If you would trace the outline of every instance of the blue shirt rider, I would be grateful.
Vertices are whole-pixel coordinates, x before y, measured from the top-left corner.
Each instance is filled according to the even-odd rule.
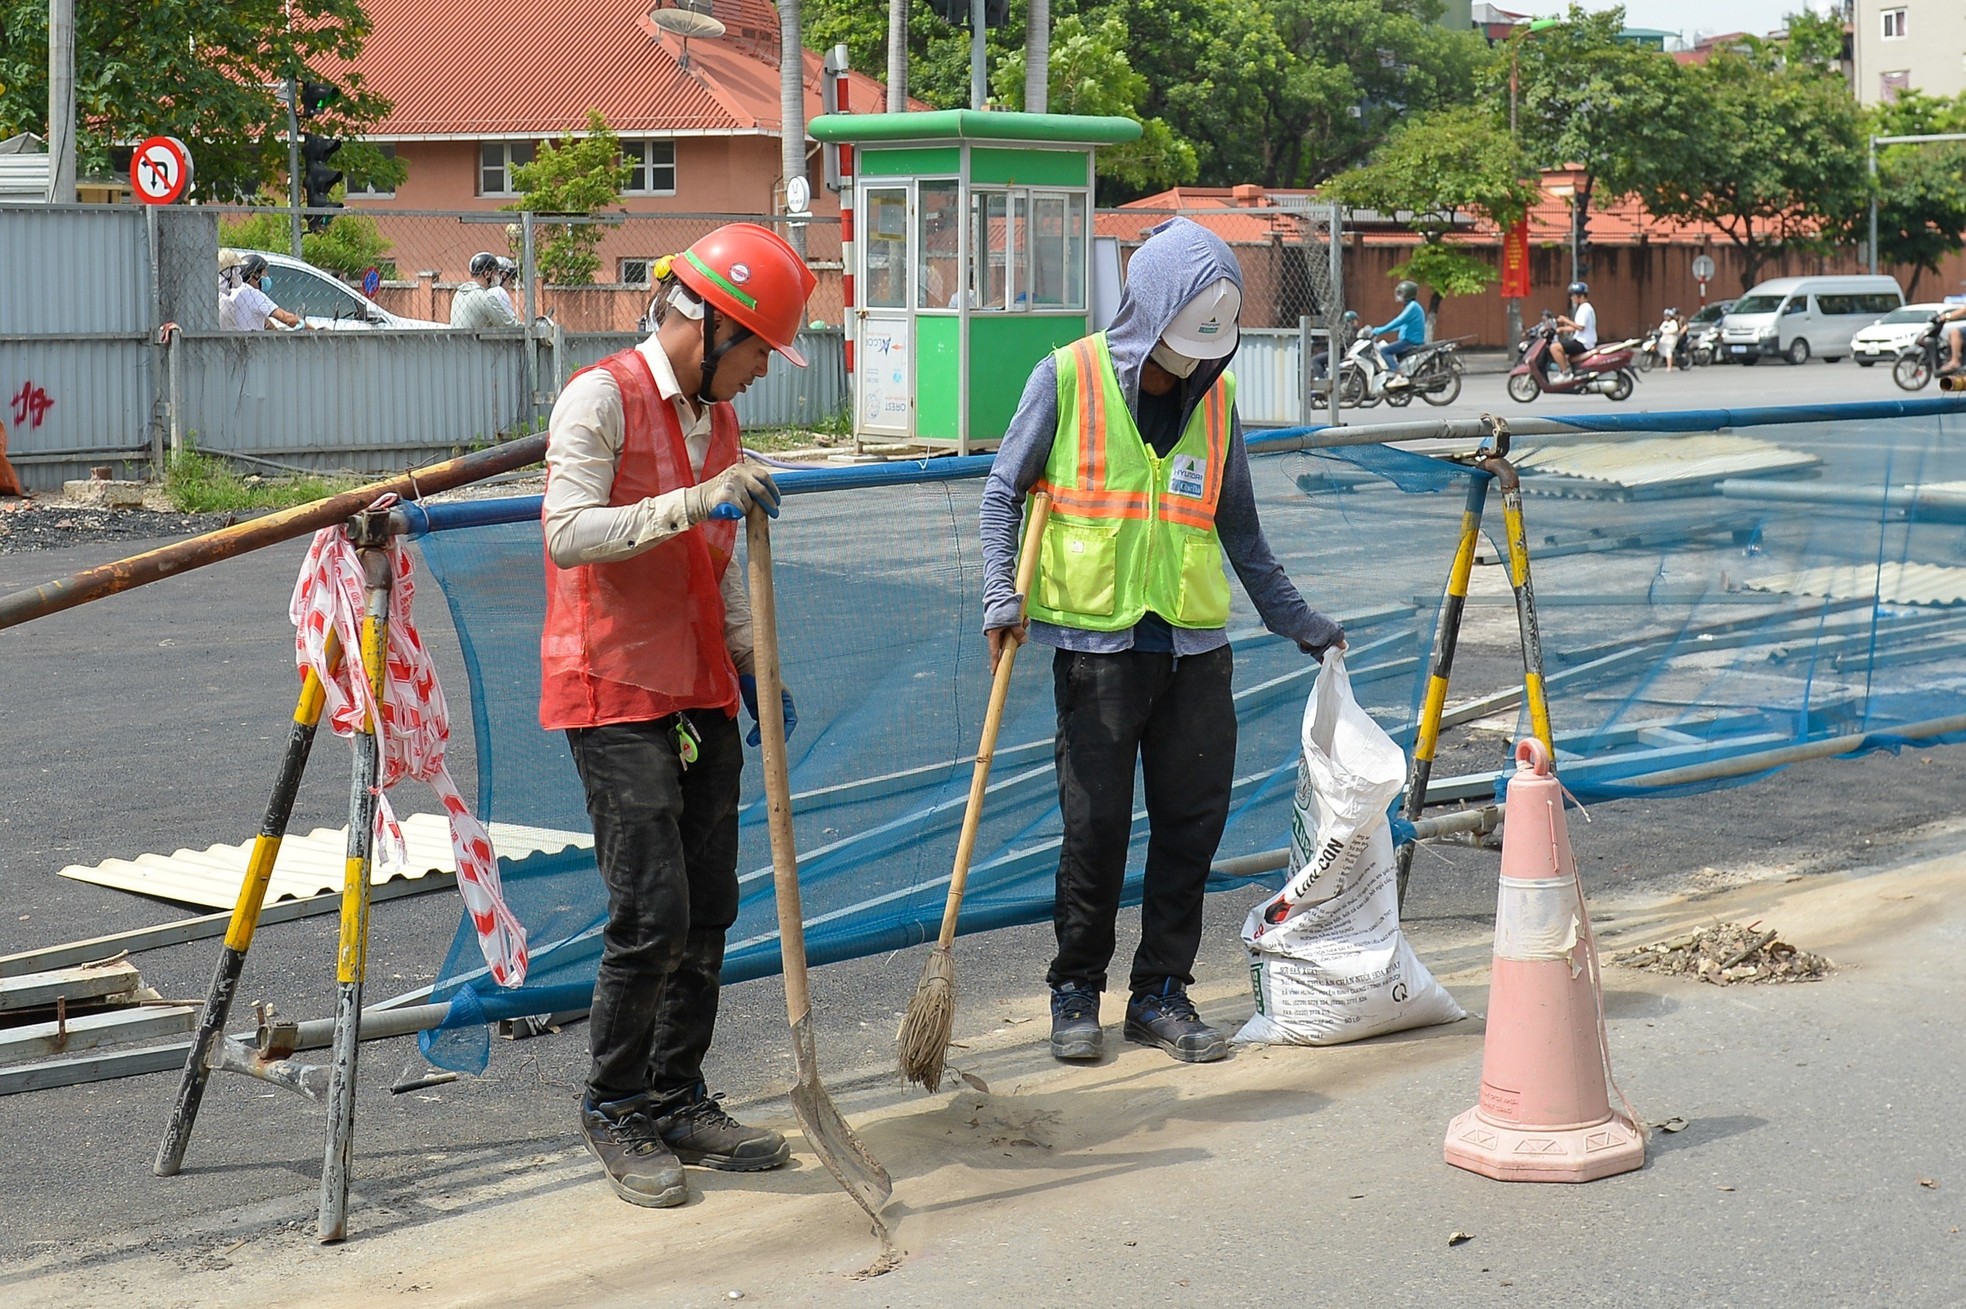
[[[1400,311],[1384,325],[1370,328],[1370,334],[1375,338],[1387,333],[1397,331],[1397,339],[1376,344],[1378,351],[1389,369],[1397,370],[1400,360],[1426,342],[1426,316],[1417,301],[1418,285],[1410,280],[1402,280],[1395,287],[1395,296],[1403,303]]]

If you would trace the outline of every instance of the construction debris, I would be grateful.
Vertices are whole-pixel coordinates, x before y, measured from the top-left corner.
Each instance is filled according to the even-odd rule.
[[[1823,980],[1834,968],[1824,956],[1804,951],[1779,939],[1778,931],[1756,924],[1721,923],[1701,928],[1687,935],[1613,955],[1612,962],[1621,966],[1692,977],[1715,984],[1805,982]]]

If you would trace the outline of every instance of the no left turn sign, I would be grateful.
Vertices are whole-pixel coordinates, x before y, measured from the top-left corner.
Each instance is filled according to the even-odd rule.
[[[154,136],[143,141],[132,154],[131,181],[136,196],[141,202],[151,204],[170,204],[178,200],[190,188],[193,170],[190,154],[182,141],[174,137]]]

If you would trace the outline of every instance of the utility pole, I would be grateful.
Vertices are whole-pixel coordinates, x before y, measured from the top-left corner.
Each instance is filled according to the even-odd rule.
[[[984,110],[987,98],[986,65],[986,9],[985,0],[971,0],[970,6],[971,20],[971,40],[970,61],[971,83],[971,109]]]
[[[48,123],[49,177],[46,199],[49,204],[75,204],[77,200],[76,179],[76,128],[77,106],[74,70],[75,60],[75,0],[49,0],[49,100]]]
[[[302,229],[302,181],[300,167],[300,136],[298,114],[299,76],[289,77],[287,88],[287,98],[290,210],[290,254],[297,259],[303,258]]]
[[[1050,0],[1029,0],[1027,14],[1025,110],[1032,113],[1048,112],[1048,66],[1050,42]]]

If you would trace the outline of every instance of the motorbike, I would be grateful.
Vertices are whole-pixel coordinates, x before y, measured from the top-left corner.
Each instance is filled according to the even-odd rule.
[[[1461,391],[1464,367],[1458,355],[1458,342],[1450,341],[1430,343],[1407,355],[1397,368],[1387,368],[1369,331],[1361,331],[1346,353],[1338,371],[1338,396],[1341,406],[1370,407],[1383,400],[1392,407],[1405,407],[1417,395],[1431,405],[1444,406],[1453,403]]]
[[[1661,331],[1656,327],[1649,331],[1640,344],[1635,360],[1637,368],[1642,372],[1648,372],[1664,360],[1659,348]],[[1710,352],[1705,358],[1697,358],[1690,340],[1691,333],[1683,329],[1677,339],[1673,355],[1672,366],[1676,369],[1689,368],[1696,362],[1703,364],[1711,360]]]
[[[1901,351],[1893,366],[1892,374],[1894,382],[1905,391],[1920,391],[1938,374],[1947,349],[1945,342],[1945,319],[1936,313],[1916,339]]]
[[[1558,334],[1554,316],[1546,314],[1543,322],[1531,328],[1517,347],[1521,361],[1509,373],[1506,389],[1512,399],[1524,404],[1533,401],[1538,394],[1603,394],[1618,402],[1631,397],[1637,379],[1632,367],[1638,342],[1635,338],[1596,346],[1575,362],[1568,381],[1553,381],[1554,360],[1551,348]]]

